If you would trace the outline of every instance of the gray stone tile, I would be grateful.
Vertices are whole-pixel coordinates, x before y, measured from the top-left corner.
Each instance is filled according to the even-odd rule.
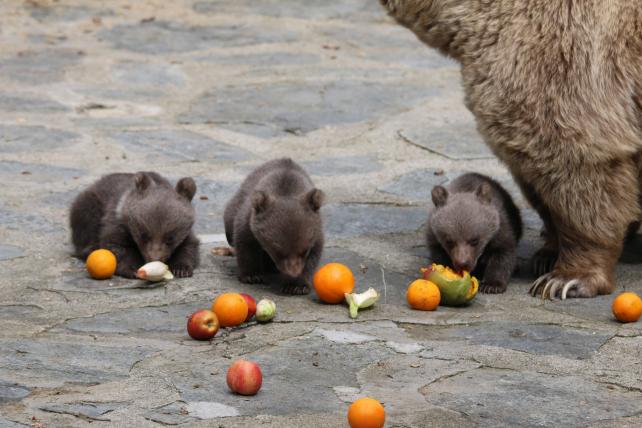
[[[142,104],[147,103],[154,105],[162,102],[167,95],[166,91],[159,85],[130,85],[126,88],[116,87],[90,87],[80,88],[76,91],[91,99],[107,100],[103,103],[97,103],[103,107],[99,107],[94,110],[102,110],[114,116],[125,116],[129,114],[129,104],[133,102]],[[150,118],[137,116],[129,118],[130,122],[141,121]],[[153,108],[141,114],[151,116],[156,115],[158,111]],[[101,117],[97,116],[96,118],[104,119],[108,118],[112,119],[115,117]],[[80,106],[78,110],[85,114],[82,110],[84,106]],[[92,111],[91,104],[89,110]],[[142,108],[147,110],[147,107]],[[117,117],[122,120],[123,118]]]
[[[555,355],[572,359],[589,359],[612,335],[608,333],[567,327],[560,325],[538,324],[511,321],[513,322],[487,322],[477,325],[442,328],[426,331],[424,339],[431,340],[465,341],[472,344],[498,347],[542,355]]]
[[[225,206],[239,188],[241,184],[240,182],[231,182],[215,181],[198,177],[194,177],[197,185],[197,191],[195,199],[193,203],[196,210],[196,218],[195,229],[198,234],[224,233],[223,213]],[[202,196],[208,197],[205,200],[200,198]]]
[[[59,192],[52,192],[47,196],[43,197],[42,200],[43,204],[57,208],[68,209],[71,205],[76,196],[84,189],[79,187],[70,190]]]
[[[617,281],[619,286],[612,295],[599,296],[589,299],[572,299],[564,301],[558,300],[544,302],[544,308],[555,313],[571,315],[586,320],[599,320],[610,324],[615,320],[611,309],[613,300],[620,292],[627,291],[637,291],[630,286],[622,288],[622,281]]]
[[[268,26],[255,27],[239,25],[215,26],[188,26],[178,22],[160,21],[153,21],[130,25],[118,25],[100,32],[99,39],[112,43],[115,48],[150,54],[179,53],[214,47],[224,47],[252,45],[262,43],[281,43],[296,40],[297,33],[281,28],[268,28]]]
[[[385,15],[382,7],[376,2],[365,0],[353,0],[349,2],[329,2],[321,0],[309,0],[302,2],[295,0],[238,0],[233,2],[221,1],[197,1],[193,7],[196,12],[206,14],[256,14],[274,17],[293,17],[314,20],[327,19],[365,17],[381,17]]]
[[[85,342],[65,342],[50,338],[42,338],[35,339],[9,340],[0,340],[0,379],[10,374],[14,377],[19,376],[24,379],[29,379],[29,385],[34,384],[74,382],[83,383],[102,383],[108,381],[127,377],[132,364],[157,351],[158,350],[144,345],[130,346],[99,344],[93,344]]]
[[[40,307],[35,305],[23,304],[10,304],[8,305],[0,305],[0,319],[10,320],[13,319],[17,319],[23,317],[28,318],[37,317],[44,310]]]
[[[78,259],[74,259],[73,263],[76,267],[70,271],[63,271],[62,275],[51,282],[48,288],[61,291],[71,291],[90,294],[98,292],[112,292],[123,294],[129,291],[151,290],[164,287],[166,282],[159,282],[153,283],[141,280],[133,279],[128,279],[117,276],[104,280],[97,280],[90,278],[85,269],[84,262]],[[70,256],[72,252],[71,246],[68,250]]]
[[[248,54],[227,55],[223,54],[210,54],[197,58],[198,61],[209,62],[221,65],[252,66],[266,67],[279,66],[308,65],[320,63],[320,56],[312,53],[298,53],[278,52],[272,52]]]
[[[543,228],[543,223],[539,215],[535,210],[528,208],[520,210],[521,212],[523,224],[525,229],[528,229],[537,232],[538,235]]]
[[[421,147],[450,159],[458,160],[473,159],[491,159],[494,157],[492,153],[485,144],[475,128],[474,120],[470,116],[469,120],[461,119],[456,122],[446,123],[440,126],[424,126],[419,124],[413,127],[405,128],[400,131],[400,135],[408,142]]]
[[[57,404],[40,406],[39,409],[47,412],[65,414],[87,418],[92,420],[105,421],[111,420],[105,415],[125,405],[122,403],[82,403]]]
[[[367,174],[383,170],[383,166],[374,155],[367,155],[365,156],[351,156],[327,158],[321,158],[317,160],[305,161],[300,163],[308,173],[312,175],[323,176],[351,175],[358,174]]]
[[[145,418],[151,421],[166,425],[178,425],[190,422],[194,422],[196,419],[188,415],[185,403],[179,402],[175,402],[165,406],[155,409],[149,411],[145,414]]]
[[[207,93],[193,103],[189,110],[178,117],[181,123],[215,123],[226,127],[230,124],[241,125],[248,123],[254,127],[261,126],[263,133],[255,133],[251,127],[248,132],[262,136],[272,131],[273,136],[285,133],[303,134],[327,125],[336,125],[359,122],[375,118],[407,108],[411,104],[421,99],[437,95],[439,90],[426,86],[420,86],[398,82],[394,84],[362,82],[351,80],[344,80],[327,83],[315,83],[286,82],[267,85],[245,85],[237,87],[226,87]]]
[[[25,424],[16,422],[5,418],[4,416],[0,415],[0,427],[5,428],[17,428],[32,427],[32,425]]]
[[[357,386],[357,374],[360,369],[372,363],[389,357],[395,352],[382,344],[371,342],[356,344],[338,343],[315,336],[306,336],[290,341],[281,342],[278,347],[270,347],[243,358],[258,362],[260,367],[269,367],[271,371],[265,373],[262,387],[255,399],[241,401],[225,387],[221,387],[225,382],[225,374],[230,360],[210,362],[205,366],[203,362],[194,363],[190,371],[173,375],[171,380],[181,392],[181,399],[187,403],[196,402],[217,403],[234,408],[242,415],[253,415],[269,413],[275,415],[296,414],[300,413],[335,412],[339,401],[331,388],[338,385]],[[204,383],[203,373],[209,373],[213,371],[219,373],[210,380]]]
[[[64,79],[66,69],[77,64],[82,58],[83,53],[77,50],[57,49],[51,48],[39,51],[23,51],[13,57],[6,57],[0,60],[0,68],[4,75],[14,80],[33,85],[41,85],[50,84]]]
[[[427,219],[427,210],[423,207],[403,207],[367,204],[328,204],[322,208],[325,232],[328,236],[345,237],[364,235],[374,235],[398,232],[414,232],[421,228]]]
[[[127,131],[110,133],[111,138],[121,143],[129,150],[145,154],[150,158],[161,158],[178,161],[232,161],[247,160],[253,156],[245,150],[208,137],[204,135],[182,130],[166,129]]]
[[[0,379],[0,404],[9,402],[14,401],[18,401],[29,395],[31,391],[30,388],[17,384],[4,381]]]
[[[381,303],[386,303],[396,305],[406,304],[406,293],[407,287],[413,280],[417,278],[418,273],[406,272],[397,272],[384,268],[381,263],[366,256],[344,249],[337,247],[325,247],[322,259],[319,266],[332,262],[339,262],[349,267],[355,276],[356,292],[361,292],[366,290],[371,287],[375,289],[380,294]]]
[[[25,254],[24,249],[16,246],[10,245],[6,245],[0,244],[0,261],[23,257]]]
[[[15,180],[15,177],[20,176],[20,180],[31,181],[40,181],[44,179],[72,179],[85,175],[85,171],[77,168],[62,167],[49,164],[43,164],[27,163],[15,161],[0,161],[0,174],[6,180]]]
[[[431,193],[433,186],[442,185],[449,181],[449,176],[445,174],[444,170],[440,169],[421,169],[412,171],[397,177],[389,183],[378,188],[379,191],[396,195],[401,196],[413,201],[431,201]]]
[[[32,2],[28,5],[31,17],[41,22],[70,22],[90,19],[97,17],[113,16],[113,11],[103,8],[94,8],[86,6],[74,6],[59,4],[49,4]]]
[[[70,109],[62,104],[45,97],[41,97],[31,94],[5,93],[0,93],[0,110],[7,112],[43,113],[56,113],[69,111]]]
[[[618,417],[635,415],[642,411],[642,403],[638,394],[618,388],[609,388],[605,385],[595,383],[582,377],[553,375],[524,371],[520,372],[483,368],[442,379],[425,387],[421,390],[426,396],[428,403],[463,412],[478,423],[487,426],[554,426],[579,427]],[[540,409],[541,411],[525,411],[525,409]]]
[[[158,127],[163,126],[158,117],[79,117],[71,119],[74,125],[82,129],[88,129],[92,130],[96,129],[107,130],[114,130],[121,131],[125,129],[136,127]]]
[[[128,61],[116,64],[112,69],[112,75],[114,80],[134,86],[148,86],[152,87],[169,85],[178,86],[183,86],[188,78],[178,65],[166,63],[157,63],[135,62]]]
[[[30,233],[49,233],[60,232],[65,229],[63,225],[52,220],[42,215],[21,211],[16,211],[7,207],[0,202],[0,228],[3,228]]]
[[[198,309],[203,308],[209,308],[211,302],[175,304],[165,306],[136,308],[122,310],[100,314],[88,318],[72,319],[60,325],[56,330],[64,330],[87,333],[139,335],[162,333],[185,333],[186,323],[186,318]]]
[[[57,149],[71,145],[79,136],[78,134],[71,132],[53,128],[49,128],[38,125],[0,125],[0,153],[16,153],[48,150]]]

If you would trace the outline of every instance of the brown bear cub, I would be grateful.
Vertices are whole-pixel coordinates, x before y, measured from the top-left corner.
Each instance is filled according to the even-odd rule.
[[[283,158],[270,161],[260,166],[247,177],[238,191],[228,203],[224,213],[225,230],[228,243],[233,247],[237,260],[239,281],[246,283],[258,283],[274,281],[282,284],[284,294],[309,294],[312,276],[317,267],[322,253],[324,241],[320,211],[324,195],[322,191],[315,188],[309,176],[300,166],[290,159]]]
[[[530,293],[548,298],[587,297],[611,293],[615,287],[614,269],[622,250],[625,235],[642,217],[640,206],[642,158],[642,8],[639,0],[589,1],[554,0],[532,1],[380,0],[388,13],[425,43],[460,62],[466,105],[475,115],[478,130],[494,153],[505,163],[530,204],[537,210],[545,225],[545,246],[534,256],[534,264],[543,275],[534,282]]]
[[[113,252],[117,259],[117,275],[134,279],[138,268],[147,262],[158,261],[166,262],[175,277],[190,277],[199,261],[199,242],[192,230],[196,214],[191,202],[197,188],[192,178],[181,178],[174,189],[165,178],[154,172],[138,172],[134,173],[117,173],[104,176],[77,196],[71,207],[70,220],[72,238],[76,256],[85,259],[94,249],[105,248]]]
[[[519,210],[506,190],[494,180],[481,174],[467,173],[453,180],[447,187],[435,186],[432,191],[432,198],[435,208],[429,218],[427,230],[427,243],[433,262],[453,267],[457,271],[468,271],[481,280],[480,291],[486,293],[504,293],[516,263],[516,247],[522,235],[522,222]]]

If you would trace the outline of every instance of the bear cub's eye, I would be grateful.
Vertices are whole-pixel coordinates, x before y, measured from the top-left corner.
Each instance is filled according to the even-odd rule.
[[[479,238],[475,238],[468,241],[469,245],[474,247],[478,245],[479,243]]]

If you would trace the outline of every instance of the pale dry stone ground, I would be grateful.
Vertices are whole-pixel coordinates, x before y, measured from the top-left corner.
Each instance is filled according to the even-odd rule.
[[[609,312],[613,295],[586,300],[546,301],[526,295],[532,278],[527,261],[539,244],[540,220],[527,206],[505,170],[480,141],[472,115],[464,108],[458,65],[421,45],[411,34],[388,19],[375,0],[93,1],[0,1],[0,323],[0,426],[90,426],[345,427],[347,406],[358,396],[373,396],[385,404],[388,427],[473,426],[638,426],[642,425],[642,323],[619,325]],[[381,302],[352,321],[345,306],[321,305],[315,295],[297,297],[281,296],[273,286],[242,285],[236,280],[234,259],[211,255],[209,249],[224,243],[222,212],[225,203],[248,172],[267,159],[289,155],[304,165],[329,198],[323,212],[327,237],[324,261],[344,262],[356,272],[358,291],[374,286],[382,295]],[[67,220],[69,203],[80,190],[105,173],[154,169],[174,180],[190,174],[199,185],[195,200],[202,264],[193,277],[151,287],[139,281],[115,278],[101,282],[88,279],[82,262],[72,257]],[[432,187],[470,170],[492,175],[506,185],[522,209],[527,233],[519,249],[520,269],[504,295],[479,295],[470,307],[423,312],[408,309],[404,289],[428,260],[422,237]],[[213,341],[195,342],[185,334],[186,316],[229,290],[275,299],[279,312],[274,322],[221,331]],[[241,397],[228,392],[224,375],[231,360],[242,357],[261,364],[265,385],[256,397]],[[640,246],[633,242],[617,270],[617,291],[642,291]]]

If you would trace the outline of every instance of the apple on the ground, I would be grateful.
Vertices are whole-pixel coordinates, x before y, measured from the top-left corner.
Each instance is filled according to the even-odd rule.
[[[234,362],[228,369],[226,378],[229,388],[235,393],[243,395],[255,395],[261,387],[262,383],[262,373],[257,363],[241,359]]]
[[[246,322],[248,321],[255,315],[257,306],[255,299],[251,296],[245,293],[240,293],[241,296],[246,300],[248,308],[248,312],[247,317],[245,321]]]
[[[219,329],[219,323],[215,313],[210,310],[204,309],[194,313],[188,318],[187,327],[188,334],[194,339],[199,340],[208,340],[214,337]]]

